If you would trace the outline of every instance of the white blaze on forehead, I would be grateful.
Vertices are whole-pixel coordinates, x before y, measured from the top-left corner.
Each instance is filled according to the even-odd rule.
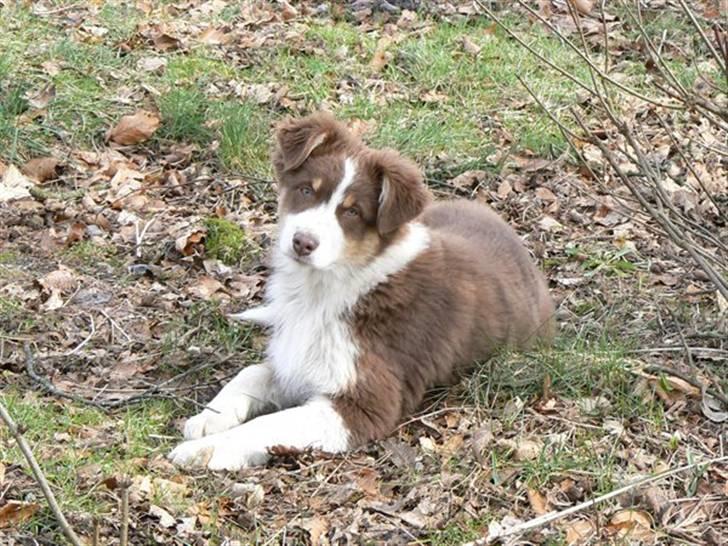
[[[344,165],[344,175],[335,188],[329,200],[317,206],[285,217],[280,234],[279,245],[282,252],[290,256],[294,255],[292,244],[294,235],[299,232],[308,234],[316,238],[319,244],[308,259],[310,264],[317,268],[326,268],[335,263],[343,253],[345,245],[344,234],[336,216],[337,209],[343,201],[347,191],[353,182],[356,175],[356,162],[351,158],[346,158]]]

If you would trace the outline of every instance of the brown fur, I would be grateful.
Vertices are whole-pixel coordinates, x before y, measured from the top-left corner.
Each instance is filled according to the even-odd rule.
[[[364,265],[403,235],[403,226],[417,218],[430,229],[431,244],[405,268],[361,297],[348,319],[360,349],[356,383],[349,391],[334,398],[334,403],[350,430],[355,445],[388,435],[403,417],[417,408],[428,388],[449,383],[475,361],[489,358],[499,347],[526,348],[539,341],[549,341],[553,334],[553,305],[544,279],[515,232],[488,207],[462,200],[429,205],[430,199],[418,167],[391,150],[369,150],[329,114],[316,114],[302,120],[285,122],[279,129],[274,163],[281,183],[281,213],[299,210],[329,198],[342,175],[344,158],[355,157],[358,172],[337,215],[347,238],[347,258],[356,265]],[[311,186],[315,195],[305,198],[295,192],[303,185]]]

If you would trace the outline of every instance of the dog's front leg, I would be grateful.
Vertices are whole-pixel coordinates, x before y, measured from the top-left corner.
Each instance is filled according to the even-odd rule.
[[[239,313],[233,314],[228,314],[227,316],[230,320],[241,321],[249,321],[264,326],[272,326],[274,323],[274,311],[272,305],[264,305],[251,308]]]
[[[187,420],[184,427],[184,437],[189,440],[225,431],[234,427],[248,420],[264,411],[270,407],[274,407],[279,403],[271,368],[266,364],[258,364],[246,367],[220,391],[201,413]]]
[[[184,442],[172,451],[169,457],[174,463],[185,466],[205,466],[212,470],[237,470],[241,468],[263,464],[268,460],[270,448],[279,446],[301,450],[312,448],[334,453],[345,451],[350,447],[350,434],[341,416],[327,397],[317,397],[300,406],[261,416],[227,431],[199,439]]]

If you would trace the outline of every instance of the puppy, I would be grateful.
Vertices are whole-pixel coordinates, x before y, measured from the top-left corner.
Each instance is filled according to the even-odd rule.
[[[279,185],[279,228],[264,305],[231,317],[251,321],[271,329],[265,362],[244,368],[210,403],[207,409],[185,422],[184,440],[169,456],[176,464],[230,470],[265,463],[273,446],[342,452],[389,434],[403,418],[419,406],[428,387],[452,383],[459,374],[502,347],[521,349],[551,339],[553,304],[544,279],[514,231],[486,206],[462,200],[432,204],[419,167],[391,150],[371,150],[326,112],[299,119],[286,121],[278,127],[273,161]]]

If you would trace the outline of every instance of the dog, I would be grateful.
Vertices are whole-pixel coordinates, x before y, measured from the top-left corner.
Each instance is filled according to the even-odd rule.
[[[418,407],[429,387],[452,384],[460,374],[503,347],[522,349],[552,339],[554,308],[545,281],[515,231],[486,206],[462,200],[433,203],[418,166],[393,151],[371,149],[330,114],[321,112],[279,124],[273,162],[278,182],[278,232],[264,304],[230,317],[250,321],[271,329],[264,363],[247,366],[201,412],[184,423],[184,441],[168,455],[175,464],[219,470],[235,470],[265,463],[276,446],[300,450],[312,448],[337,454],[389,435],[404,418]]]

